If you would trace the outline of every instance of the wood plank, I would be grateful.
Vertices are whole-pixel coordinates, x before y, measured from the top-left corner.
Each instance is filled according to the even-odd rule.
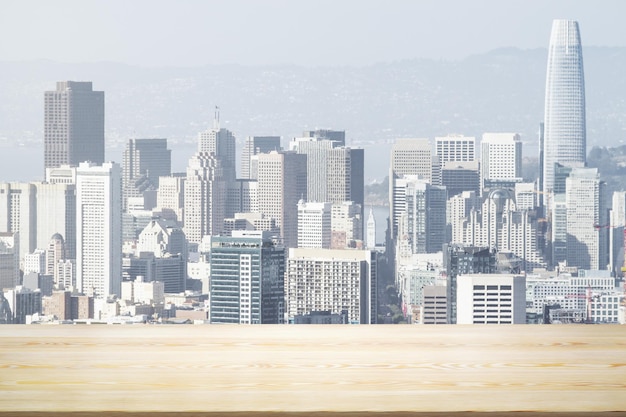
[[[323,326],[165,326],[143,325],[121,326],[101,325],[19,326],[0,326],[0,408],[4,412],[29,411],[224,412],[247,411],[288,412],[409,411],[413,412],[514,411],[557,412],[626,411],[626,326]]]

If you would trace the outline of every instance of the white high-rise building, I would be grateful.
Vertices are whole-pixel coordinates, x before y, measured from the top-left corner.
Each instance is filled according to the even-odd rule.
[[[573,164],[584,164],[586,160],[586,133],[585,92],[582,48],[578,23],[571,20],[554,20],[550,39],[546,78],[544,128],[543,169],[543,192],[552,192],[554,184],[554,164],[558,163],[569,166]]]
[[[323,248],[328,249],[331,245],[331,203],[306,202],[302,200],[298,202],[298,248]]]
[[[497,274],[471,274],[467,275],[458,275],[457,280],[457,324],[526,324],[526,292],[525,277],[521,275]]]
[[[201,152],[195,154],[189,161],[184,187],[184,230],[189,243],[200,243],[203,236],[214,235],[221,233],[225,216],[226,198],[226,185],[224,180],[221,162],[215,155],[207,152]]]
[[[26,254],[24,258],[24,266],[23,270],[24,274],[31,273],[42,274],[46,274],[46,252],[41,249],[37,249],[32,253]]]
[[[516,180],[521,181],[522,177],[522,143],[519,135],[515,133],[484,133],[481,144],[481,178],[483,183],[487,180]]]
[[[285,247],[296,247],[298,236],[298,203],[301,199],[306,201],[307,194],[307,180],[306,155],[288,151],[279,152],[273,151],[269,153],[255,155],[258,160],[258,210],[268,217],[276,220],[276,224],[280,229],[280,234]]]
[[[601,182],[597,168],[573,168],[569,176],[566,180],[566,191],[567,253],[566,259],[568,266],[574,266],[584,269],[607,269],[608,259],[608,217],[604,202],[605,184]]]
[[[476,157],[475,153],[476,143],[475,137],[466,137],[462,135],[449,135],[445,137],[435,137],[435,152],[439,157],[439,159],[442,165],[447,162],[463,162],[474,161]]]
[[[171,175],[159,178],[159,188],[157,194],[157,211],[161,212],[163,217],[178,221],[182,226],[184,219],[184,192],[185,174],[181,173]]]
[[[122,274],[121,175],[121,170],[118,164],[110,162],[99,165],[89,162],[83,162],[77,167],[76,186],[76,227],[77,231],[76,256],[76,283],[79,291],[96,298],[105,298],[110,295],[119,295]]]
[[[537,192],[535,183],[515,183],[515,197],[516,205],[518,210],[533,210],[537,205]]]

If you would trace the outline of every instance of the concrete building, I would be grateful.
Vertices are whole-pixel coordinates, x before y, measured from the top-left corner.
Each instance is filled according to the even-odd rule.
[[[470,217],[471,212],[479,209],[481,205],[481,200],[479,194],[474,191],[465,191],[452,197],[449,197],[447,202],[446,213],[447,218],[446,222],[451,232],[450,235],[450,243],[457,244],[463,244],[465,240],[464,230],[465,224]]]
[[[469,274],[467,275],[459,275],[457,279],[458,286],[457,301],[457,324],[526,324],[525,276],[521,275],[495,274]]]
[[[297,205],[300,200],[307,200],[307,186],[306,155],[288,151],[282,152],[272,152],[255,156],[258,160],[258,203],[259,211],[268,217],[276,220],[276,224],[280,229],[280,236],[285,247],[295,247],[297,243],[297,220],[298,212]]]
[[[508,180],[521,182],[522,178],[522,143],[519,134],[513,133],[485,133],[482,138],[481,145],[481,178],[482,188],[489,187],[489,181],[497,181]]]
[[[333,203],[331,207],[331,249],[335,249],[356,248],[363,249],[365,245],[363,241],[363,220],[362,216],[363,210],[362,206],[351,201],[343,201],[345,202]]]
[[[155,211],[159,212],[161,216],[170,220],[174,220],[178,221],[180,225],[183,225],[184,217],[184,186],[186,175],[185,173],[176,173],[169,176],[159,178],[159,187],[157,193],[157,206]]]
[[[9,306],[12,313],[12,324],[27,324],[27,316],[35,314],[41,314],[42,310],[42,294],[40,290],[33,290],[19,285],[12,289],[5,291],[5,297],[8,301]]]
[[[287,292],[287,317],[292,322],[296,316],[306,315],[314,311],[329,311],[333,314],[340,314],[345,310],[348,314],[348,323],[365,324],[375,324],[377,320],[377,252],[365,250],[340,250],[301,248],[291,248],[289,253],[285,275]]]
[[[46,274],[46,251],[38,249],[31,253],[25,255],[24,260],[24,264],[23,271],[26,275],[26,273]]]
[[[56,83],[56,91],[46,91],[44,95],[44,168],[54,168],[65,164],[75,166],[82,162],[90,161],[96,164],[103,164],[105,155],[104,130],[104,115],[105,111],[104,92],[100,91],[93,91],[91,82],[62,81]]]
[[[397,206],[403,207],[403,201],[396,201],[396,190],[403,188],[396,185],[397,180],[407,175],[414,175],[432,184],[433,168],[433,156],[430,143],[428,139],[399,139],[393,144],[391,152],[389,181],[390,193],[389,191],[390,205],[391,238],[395,239],[398,233],[398,225],[400,210]]]
[[[303,137],[310,138],[315,138],[336,141],[334,142],[338,142],[339,146],[346,146],[345,131],[340,131],[328,129],[323,129],[317,128],[317,129],[305,131],[303,133]]]
[[[435,153],[439,158],[440,162],[444,164],[448,162],[462,162],[475,161],[476,157],[476,142],[475,137],[466,137],[462,135],[449,135],[445,137],[435,137]]]
[[[150,305],[157,304],[163,304],[165,299],[165,287],[163,282],[158,281],[144,282],[141,276],[134,281],[123,281],[121,287],[121,300],[127,300],[133,303]]]
[[[210,269],[210,323],[266,324],[279,324],[284,322],[285,304],[285,286],[284,279],[285,257],[284,248],[275,244],[261,232],[237,232],[231,237],[211,236]]]
[[[364,194],[364,150],[345,147],[345,142],[332,140],[321,137],[306,137],[304,138],[294,138],[290,143],[290,149],[307,156],[307,201],[316,202],[328,202],[335,203],[345,201],[353,201],[358,204],[363,204]]]
[[[519,271],[532,271],[533,268],[547,266],[543,257],[542,242],[540,238],[540,221],[535,210],[518,210],[515,201],[513,194],[510,190],[497,189],[492,191],[485,197],[480,210],[470,210],[470,214],[464,224],[464,236],[463,243],[467,245],[480,246],[486,246],[498,251],[511,253],[513,257],[517,257],[519,262]]]
[[[331,245],[331,203],[306,202],[302,200],[298,202],[298,240],[297,247],[302,248],[320,248],[329,249]]]
[[[19,245],[20,263],[25,255],[32,252],[36,249],[37,239],[37,208],[36,189],[33,184],[25,183],[0,183],[0,233],[17,233],[19,238]]]
[[[617,191],[612,194],[611,209],[609,216],[611,226],[609,230],[609,269],[614,276],[622,276],[621,267],[626,266],[624,253],[626,249],[624,244],[626,240],[626,235],[624,232],[626,225],[626,191]]]
[[[254,212],[248,213],[235,213],[234,218],[224,219],[223,235],[228,236],[232,236],[232,232],[236,230],[252,230],[269,232],[273,236],[280,236],[280,229],[276,224],[276,220],[266,216],[262,213]]]
[[[257,166],[251,166],[251,157],[260,153],[268,153],[272,151],[278,151],[282,149],[280,143],[282,139],[278,136],[248,136],[245,141],[242,152],[241,163],[241,172],[240,177],[243,179],[257,179]]]
[[[171,150],[167,149],[167,139],[129,139],[124,150],[122,168],[123,206],[124,211],[128,208],[127,201],[129,197],[142,197],[145,191],[157,190],[159,187],[159,180],[161,176],[169,176],[171,173]]]
[[[232,132],[224,128],[220,128],[219,123],[219,114],[217,114],[213,127],[203,132],[199,133],[198,138],[198,152],[202,154],[213,155],[220,160],[223,173],[223,177],[227,184],[233,183],[236,178],[236,139]]]
[[[421,315],[422,319],[421,324],[447,324],[448,311],[447,288],[444,286],[438,286],[428,285],[423,287],[423,306]]]
[[[36,194],[36,248],[46,248],[52,235],[59,234],[64,237],[64,242],[67,258],[75,259],[76,255],[76,189],[75,184],[61,183],[34,183]]]
[[[66,164],[62,164],[61,166],[55,167],[46,168],[45,179],[45,183],[56,184],[76,184],[76,167]]]
[[[395,208],[398,218],[398,239],[407,239],[413,253],[428,253],[439,252],[446,241],[446,211],[447,193],[445,187],[432,185],[416,176],[407,176],[396,180],[396,188],[394,192]]]
[[[597,168],[573,168],[569,176],[566,180],[566,193],[565,198],[567,233],[567,246],[566,259],[568,265],[584,269],[607,269],[609,261],[608,248],[608,215],[605,200],[605,183],[600,180]]]
[[[221,160],[214,155],[206,152],[195,153],[189,162],[184,189],[184,230],[189,243],[199,243],[203,236],[220,234],[225,216],[227,194],[226,193],[227,185],[222,166]]]
[[[121,180],[121,174],[119,165],[111,162],[100,165],[87,162],[79,164],[77,169],[76,200],[77,247],[76,268],[76,282],[78,291],[96,298],[105,298],[114,294],[119,295],[122,271],[122,267]]]

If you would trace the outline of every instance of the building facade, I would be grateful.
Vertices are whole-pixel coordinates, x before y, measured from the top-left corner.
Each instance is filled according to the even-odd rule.
[[[457,311],[457,324],[526,324],[526,291],[525,276],[521,275],[495,274],[471,274],[458,276]]]
[[[93,91],[91,82],[62,81],[57,83],[55,91],[46,91],[44,95],[44,168],[51,168],[66,164],[76,166],[81,162],[88,161],[98,164],[104,163],[105,148],[104,143],[104,114],[105,110],[104,91]]]
[[[285,291],[284,278],[285,258],[284,247],[275,244],[261,232],[234,232],[235,236],[229,237],[215,236],[211,237],[210,247],[210,323],[266,324],[280,324],[284,322],[285,303]]]
[[[78,291],[95,298],[105,298],[114,294],[119,295],[122,274],[121,173],[120,165],[113,163],[105,163],[99,166],[93,163],[86,162],[79,164],[77,169],[76,200],[77,247],[76,252],[76,282]]]
[[[582,47],[578,22],[570,20],[554,20],[553,22],[548,55],[545,96],[543,166],[543,192],[551,192],[554,184],[554,164],[557,162],[565,165],[585,163],[586,159],[586,125],[585,90]]]

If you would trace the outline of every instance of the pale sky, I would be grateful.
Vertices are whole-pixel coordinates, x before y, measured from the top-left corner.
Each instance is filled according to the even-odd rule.
[[[1,0],[0,5],[0,61],[47,59],[64,62],[88,62],[109,61],[146,66],[194,66],[231,63],[250,65],[288,64],[322,66],[331,65],[362,65],[406,59],[423,58],[461,59],[469,55],[483,53],[499,47],[546,48],[548,44],[552,20],[556,18],[579,20],[583,46],[626,46],[626,0],[569,1],[565,0],[317,0],[228,0],[218,1],[196,0],[92,0]]]

